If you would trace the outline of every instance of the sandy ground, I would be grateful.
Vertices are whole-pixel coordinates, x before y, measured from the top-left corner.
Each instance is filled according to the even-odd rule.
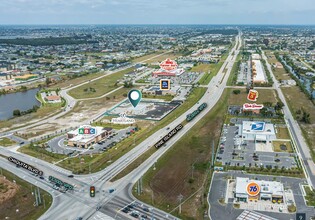
[[[19,186],[18,185],[13,183],[6,179],[2,176],[0,178],[0,185],[3,185],[5,189],[0,188],[0,204],[1,204],[6,201],[12,198],[17,192],[19,188]]]

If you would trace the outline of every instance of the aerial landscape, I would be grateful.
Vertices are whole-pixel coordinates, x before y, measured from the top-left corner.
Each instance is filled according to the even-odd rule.
[[[142,0],[71,0],[67,1],[5,0],[1,3],[0,14],[0,220],[126,220],[130,219],[151,220],[204,220],[315,220],[315,6],[311,0],[239,1],[223,0],[169,1],[163,0],[151,2]]]

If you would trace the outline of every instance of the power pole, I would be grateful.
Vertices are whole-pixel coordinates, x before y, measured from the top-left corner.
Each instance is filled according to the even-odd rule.
[[[37,193],[39,205],[42,203],[41,200],[40,192],[38,186],[37,189]]]
[[[179,203],[179,214],[181,214],[181,204],[183,197],[183,196],[181,193],[178,197]]]
[[[211,166],[213,169],[214,165],[214,155],[215,157],[214,148],[214,139],[212,142],[212,153]]]
[[[194,179],[194,164],[192,164],[192,177],[190,178]]]
[[[35,199],[35,203],[37,207],[38,205],[38,199],[36,189],[34,191]]]

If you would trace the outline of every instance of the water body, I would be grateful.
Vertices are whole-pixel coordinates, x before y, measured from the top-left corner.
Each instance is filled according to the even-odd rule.
[[[280,56],[281,60],[285,65],[285,66],[289,68],[290,72],[303,84],[304,84],[305,87],[307,91],[312,97],[314,100],[315,96],[315,91],[312,87],[312,81],[311,79],[306,77],[306,76],[300,74],[299,76],[294,70],[293,70],[291,66],[289,66],[283,58],[284,57]]]
[[[36,94],[39,89],[33,89],[23,92],[12,93],[10,94],[0,95],[0,120],[5,120],[13,117],[13,110],[18,109],[21,111],[25,111],[30,109],[35,105],[40,106],[40,102],[35,98]]]

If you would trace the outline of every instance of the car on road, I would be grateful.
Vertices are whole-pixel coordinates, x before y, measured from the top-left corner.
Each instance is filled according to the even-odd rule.
[[[139,217],[139,215],[133,212],[133,213],[130,214],[132,217],[137,218]]]
[[[125,207],[122,211],[122,212],[127,213],[131,210],[127,207]]]
[[[145,219],[149,218],[148,217],[147,215],[143,214],[140,216]]]

